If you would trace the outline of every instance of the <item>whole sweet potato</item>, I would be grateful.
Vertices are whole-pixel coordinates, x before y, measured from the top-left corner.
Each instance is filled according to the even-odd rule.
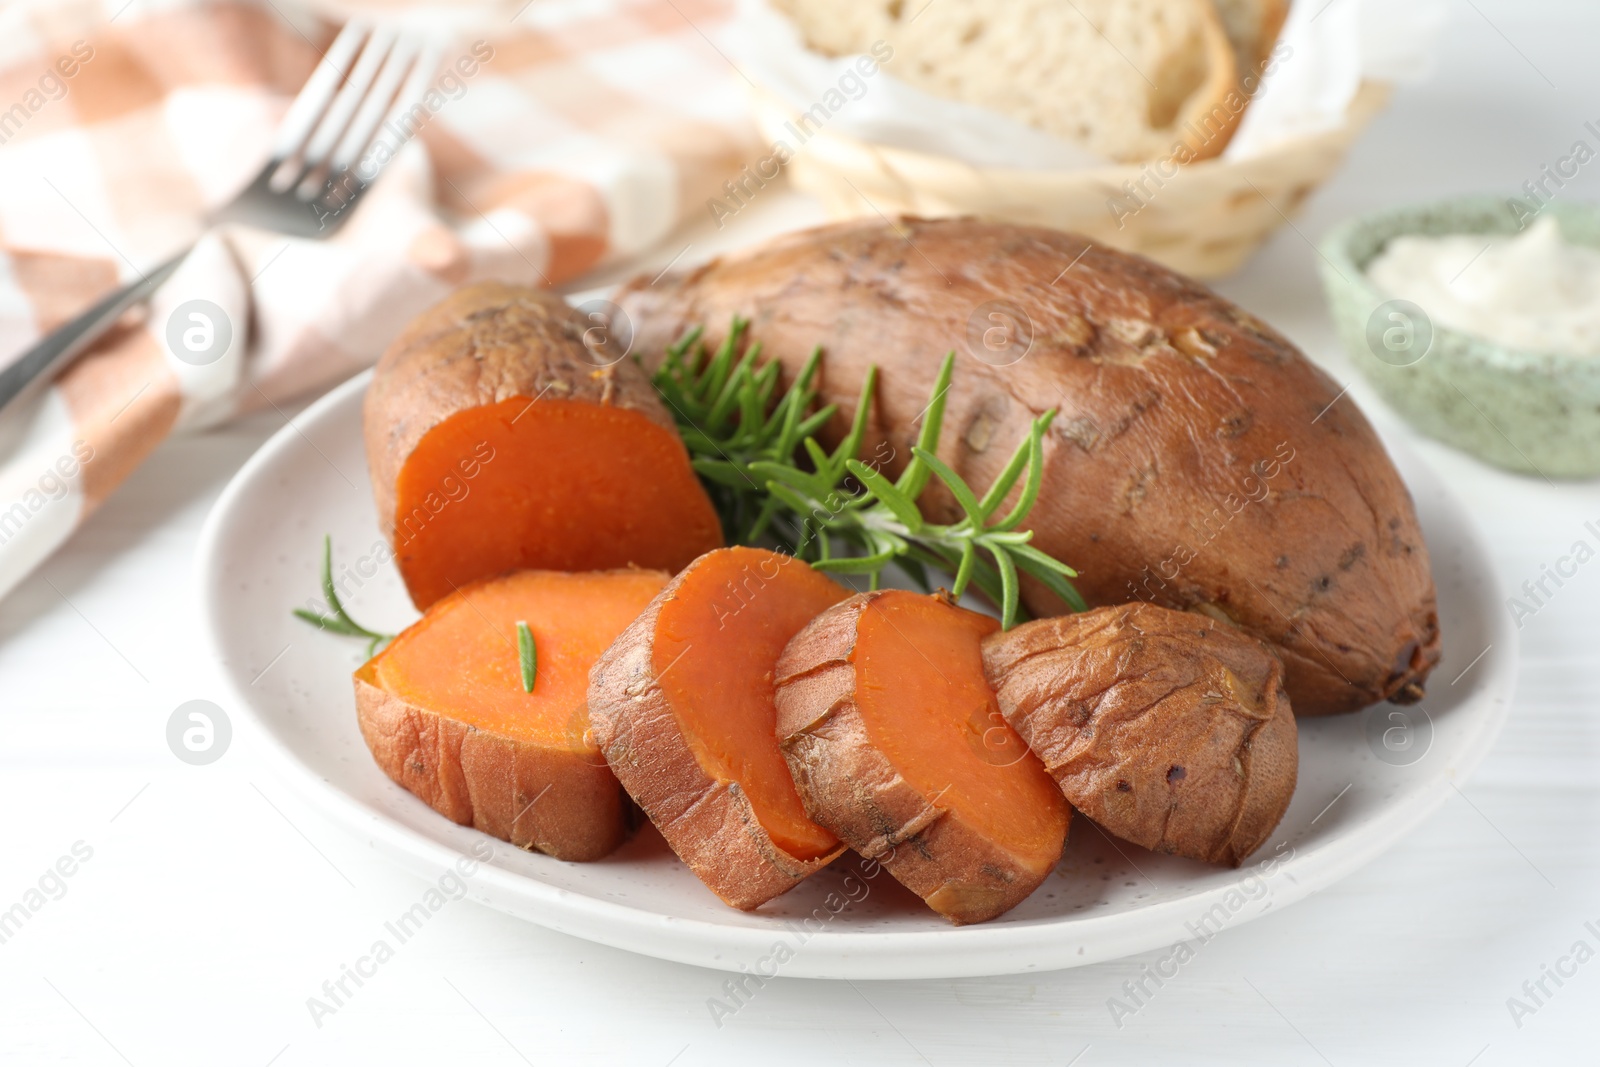
[[[1138,602],[1032,622],[986,638],[983,651],[986,676],[996,692],[1001,713],[1043,763],[1071,804],[1114,835],[1147,848],[1237,866],[1267,839],[1290,803],[1297,777],[1297,732],[1278,659],[1261,642],[1214,620]]]
[[[817,345],[823,346],[822,400],[840,407],[830,435],[842,436],[869,366],[882,372],[864,451],[892,447],[891,474],[904,467],[944,353],[962,353],[947,403],[939,455],[980,492],[990,484],[1039,412],[1060,408],[1046,442],[1043,490],[1030,519],[1038,547],[1080,569],[1079,589],[1095,604],[1140,599],[1229,622],[1263,638],[1283,656],[1293,705],[1303,715],[1350,711],[1381,700],[1416,701],[1441,652],[1434,586],[1411,497],[1368,422],[1332,380],[1271,328],[1205,288],[1149,261],[1052,230],[960,220],[852,221],[791,235],[750,252],[628,287],[618,299],[633,320],[636,351],[655,356],[688,327],[703,323],[714,345],[734,314],[751,319],[751,334],[793,374]],[[956,516],[954,500],[936,482],[923,503],[937,520]],[[1038,615],[1061,610],[1059,603],[1037,584],[1024,586],[1026,603]]]

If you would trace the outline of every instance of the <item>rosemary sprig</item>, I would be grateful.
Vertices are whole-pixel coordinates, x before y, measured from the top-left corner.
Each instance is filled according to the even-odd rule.
[[[955,355],[945,356],[910,462],[893,482],[859,457],[877,383],[877,367],[869,368],[848,434],[830,454],[812,436],[836,411],[832,405],[807,416],[817,394],[812,386],[821,354],[815,349],[793,384],[775,398],[777,363],[758,367],[759,343],[736,355],[747,325],[737,318],[715,354],[707,354],[696,328],[671,348],[653,380],[673,411],[696,467],[718,507],[729,541],[746,544],[767,537],[820,570],[863,575],[875,589],[887,564],[896,563],[926,589],[929,566],[954,576],[949,592],[957,598],[973,585],[999,606],[1005,628],[1026,616],[1020,606],[1019,573],[1033,576],[1076,611],[1087,607],[1069,580],[1076,571],[1031,545],[1032,532],[1017,529],[1037,500],[1042,479],[1043,439],[1055,412],[1034,419],[1028,436],[981,499],[936,453]],[[950,525],[928,522],[916,501],[936,476],[961,506],[964,517]],[[1000,505],[1021,480],[1017,501],[1003,517],[996,518]]]
[[[817,396],[812,384],[820,362],[820,349],[815,349],[794,382],[774,401],[781,369],[775,361],[756,369],[762,345],[752,343],[741,356],[737,353],[749,323],[735,316],[724,342],[710,355],[699,342],[702,331],[697,327],[667,349],[665,360],[654,375],[654,385],[672,411],[695,467],[716,507],[728,542],[743,544],[760,539],[780,506],[751,474],[751,465],[761,461],[789,463],[802,443],[827,423],[837,409],[831,405],[807,414]]]
[[[325,534],[321,578],[321,589],[332,614],[320,614],[301,608],[292,609],[295,616],[323,630],[341,635],[368,639],[366,655],[369,660],[376,652],[379,645],[393,640],[396,635],[373,631],[355,622],[349,615],[339,599],[332,575],[331,552],[331,536]]]
[[[522,683],[525,692],[531,693],[535,686],[537,671],[537,650],[534,638],[527,622],[520,620],[516,622],[517,641]]]

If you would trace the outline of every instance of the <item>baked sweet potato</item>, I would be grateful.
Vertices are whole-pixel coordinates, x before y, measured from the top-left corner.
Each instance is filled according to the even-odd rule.
[[[686,864],[726,903],[745,910],[759,906],[832,861],[843,849],[836,837],[807,817],[776,741],[773,673],[779,657],[792,637],[821,612],[850,592],[795,558],[756,548],[736,547],[710,551],[678,574],[596,663],[591,673],[588,701],[594,739],[619,780]]]
[[[1408,492],[1369,424],[1337,384],[1270,327],[1203,287],[1149,261],[1052,230],[961,220],[850,221],[785,237],[751,252],[630,286],[617,298],[634,322],[636,348],[650,359],[692,325],[703,324],[714,346],[735,314],[751,320],[751,335],[793,375],[817,345],[823,346],[822,401],[840,406],[827,441],[843,436],[868,368],[877,363],[881,376],[863,453],[894,456],[885,473],[902,470],[942,358],[952,348],[964,357],[949,395],[939,456],[982,493],[1041,412],[1060,407],[1047,438],[1042,493],[1029,520],[1037,547],[1079,569],[1078,587],[1093,604],[1143,600],[1228,621],[1266,640],[1284,658],[1293,705],[1302,715],[1349,711],[1381,700],[1416,701],[1441,652],[1428,555]],[[935,482],[923,502],[932,519],[957,516],[954,499]],[[1024,600],[1037,615],[1062,610],[1049,591],[1029,581]]]
[[[589,667],[669,580],[661,571],[624,570],[575,574],[525,571],[467,586],[434,603],[425,615],[354,673],[359,729],[378,764],[391,779],[455,822],[563,860],[598,860],[625,840],[635,817],[630,803],[596,747],[587,738],[586,693]],[[527,622],[536,656],[533,689],[524,689],[517,623]]]
[[[577,571],[632,566],[676,570],[722,541],[718,518],[690,465],[686,449],[647,376],[633,360],[586,347],[571,308],[555,296],[533,289],[485,282],[461,289],[414,320],[379,361],[364,402],[364,434],[379,520],[414,603],[421,609],[468,582],[518,569]]]
[[[1136,603],[1035,621],[987,638],[983,647],[985,669],[1003,715],[1038,756],[1071,804],[1113,835],[1150,849],[1237,866],[1267,839],[1291,801],[1297,774],[1297,731],[1278,658],[1257,639],[1203,616]]]
[[[999,629],[995,619],[956,607],[941,597],[892,590],[858,594],[822,613],[790,642],[777,667],[778,735],[795,784],[810,816],[868,859],[875,860],[943,916],[958,924],[983,921],[1004,913],[1031,893],[1052,871],[1063,849],[1071,811],[1039,760],[1027,751],[1000,717],[983,671],[980,640]]]

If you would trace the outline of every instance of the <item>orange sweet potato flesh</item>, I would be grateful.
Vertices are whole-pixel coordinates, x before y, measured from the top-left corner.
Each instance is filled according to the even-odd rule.
[[[414,604],[424,609],[459,586],[518,569],[585,570],[635,566],[676,570],[722,541],[718,519],[690,464],[689,456],[647,375],[630,357],[606,363],[585,347],[570,308],[557,297],[531,288],[485,283],[463,288],[413,321],[381,358],[364,402],[364,433],[379,519]]]
[[[391,778],[449,818],[520,846],[570,860],[595,860],[609,853],[627,836],[632,816],[625,795],[587,735],[586,691],[589,667],[669,580],[661,571],[622,570],[585,573],[524,571],[468,586],[442,599],[355,674],[359,726],[378,764]],[[538,653],[533,692],[524,690],[516,634],[517,621],[527,621]]]
[[[515,398],[458,412],[426,433],[401,469],[396,486],[397,564],[416,604],[425,605],[483,574],[530,568],[569,571],[606,569],[623,565],[676,570],[717,541],[717,524],[677,435],[634,411],[579,400]],[[491,455],[470,483],[456,477],[461,456]],[[464,495],[433,510],[441,485],[455,481],[466,487]]]
[[[778,729],[793,778],[810,815],[862,855],[878,861],[938,912],[958,924],[983,921],[1004,913],[1027,896],[1054,869],[1065,841],[1071,810],[1043,766],[1005,724],[984,674],[980,642],[999,627],[993,619],[955,607],[941,598],[893,590],[858,595],[824,612],[792,641],[779,663],[777,678]]]
[[[707,552],[678,575],[593,667],[589,695],[593,735],[620,781],[687,865],[723,900],[738,908],[754,908],[792,887],[843,851],[838,838],[808,817],[777,744],[773,675],[779,657],[792,637],[824,610],[848,596],[849,591],[794,558],[758,548],[736,547]]]
[[[798,858],[812,859],[838,850],[837,838],[808,819],[776,743],[772,671],[788,641],[819,613],[848,596],[848,590],[795,559],[760,549],[732,548],[709,553],[663,603],[657,621],[652,667],[702,767],[722,779],[739,782],[774,843]]]

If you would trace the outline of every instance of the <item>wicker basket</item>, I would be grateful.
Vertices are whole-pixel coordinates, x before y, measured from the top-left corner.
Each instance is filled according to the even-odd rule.
[[[867,143],[820,129],[786,165],[791,180],[798,187],[818,197],[836,218],[894,212],[930,216],[967,215],[1074,231],[1111,246],[1145,255],[1192,277],[1215,277],[1234,272],[1340,164],[1350,143],[1388,99],[1388,85],[1366,81],[1352,101],[1343,127],[1279,146],[1247,160],[1209,159],[1178,168],[1165,180],[1149,164],[1054,172],[980,167],[951,158]],[[769,140],[792,140],[790,110],[772,94],[755,91],[756,119]],[[1123,183],[1142,181],[1146,191],[1131,199]]]

